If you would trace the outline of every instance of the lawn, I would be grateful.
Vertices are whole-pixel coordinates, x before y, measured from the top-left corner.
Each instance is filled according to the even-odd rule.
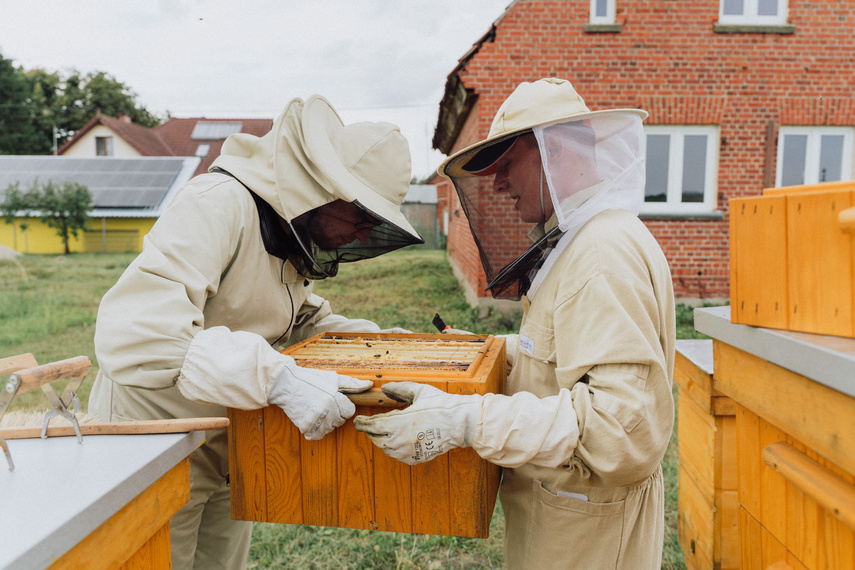
[[[85,354],[93,360],[93,368],[79,393],[84,409],[97,368],[92,339],[99,300],[134,257],[130,254],[75,254],[66,256],[21,256],[12,260],[0,259],[0,357],[30,352],[42,363]],[[343,265],[337,278],[316,283],[316,291],[331,301],[333,309],[352,317],[369,318],[383,327],[401,327],[417,332],[434,332],[430,319],[438,311],[451,326],[477,333],[501,333],[513,331],[518,319],[492,314],[483,321],[467,304],[442,251],[410,249],[356,264]],[[480,568],[500,568],[503,518],[497,502],[489,539],[470,539],[289,525],[255,524],[250,561],[250,568]],[[666,485],[666,535],[662,569],[686,568],[677,539],[677,448],[675,428],[663,465]],[[690,307],[678,307],[678,338],[696,338]],[[47,404],[39,390],[15,399],[13,409],[33,409]]]

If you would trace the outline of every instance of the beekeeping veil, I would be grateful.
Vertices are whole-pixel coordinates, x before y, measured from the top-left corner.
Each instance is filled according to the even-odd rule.
[[[451,156],[437,170],[452,179],[478,248],[489,290],[494,298],[519,299],[523,294],[532,297],[560,253],[565,249],[585,223],[598,213],[610,209],[625,209],[637,214],[644,197],[645,169],[645,141],[641,125],[647,112],[631,109],[590,111],[570,83],[559,79],[550,78],[520,85],[499,108],[486,139]],[[523,137],[534,136],[541,158],[540,188],[541,212],[545,214],[526,237],[507,223],[520,218],[514,200],[494,191],[494,183],[514,166],[502,159],[514,145],[525,144]]]
[[[290,261],[302,276],[312,279],[336,276],[339,263],[371,258],[399,248],[424,242],[402,213],[400,207],[409,187],[411,168],[409,145],[397,126],[386,122],[361,122],[345,125],[331,104],[321,96],[314,95],[305,100],[293,99],[274,123],[271,131],[262,137],[241,133],[227,137],[221,154],[212,165],[212,170],[224,172],[238,179],[252,192],[258,206],[265,248],[272,255]],[[358,240],[332,249],[324,249],[312,238],[311,225],[317,209],[336,200],[342,200],[356,205],[371,226],[370,235],[363,241]],[[280,219],[287,223],[288,231],[281,226]]]

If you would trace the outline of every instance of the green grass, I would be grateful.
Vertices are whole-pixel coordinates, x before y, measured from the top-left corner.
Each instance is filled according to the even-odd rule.
[[[93,339],[96,314],[101,297],[113,285],[127,265],[134,259],[135,254],[76,254],[72,255],[23,255],[13,259],[0,259],[0,357],[31,352],[39,363],[46,363],[80,355],[89,356],[93,363],[93,367],[78,393],[84,408],[97,370]],[[16,397],[10,409],[32,409],[47,406],[47,401],[39,390]]]
[[[30,352],[42,363],[85,354],[93,360],[93,368],[79,393],[84,409],[97,369],[93,343],[95,315],[101,298],[133,258],[134,254],[74,254],[66,256],[21,256],[14,260],[0,260],[0,357]],[[519,318],[491,314],[483,321],[465,301],[463,292],[452,273],[442,250],[407,249],[369,261],[341,266],[338,277],[316,283],[316,291],[329,300],[334,310],[348,316],[371,319],[383,327],[400,327],[417,332],[435,332],[430,320],[437,311],[453,327],[477,333],[513,333]],[[255,525],[249,566],[253,568],[354,568],[444,569],[449,568],[501,568],[502,560],[503,515],[497,501],[489,539],[473,539],[260,523]],[[686,568],[677,539],[677,445],[675,428],[663,465],[666,489],[666,531],[662,569],[674,570]],[[692,308],[679,306],[677,317],[678,338],[700,338],[692,326]],[[47,405],[39,390],[16,398],[12,408],[33,409]]]

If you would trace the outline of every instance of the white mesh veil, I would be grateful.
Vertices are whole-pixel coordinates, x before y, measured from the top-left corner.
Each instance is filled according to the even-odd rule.
[[[489,167],[476,176],[452,177],[478,248],[487,279],[487,288],[495,298],[519,299],[524,293],[532,297],[558,255],[570,243],[581,227],[597,214],[607,209],[625,209],[637,214],[644,197],[645,165],[645,143],[641,117],[631,112],[613,112],[578,121],[559,122],[533,128],[543,167],[541,194],[544,200],[551,200],[555,216],[544,224],[537,224],[526,237],[513,222],[520,219],[513,200],[493,191],[495,174]],[[509,148],[507,141],[499,139],[493,144]]]

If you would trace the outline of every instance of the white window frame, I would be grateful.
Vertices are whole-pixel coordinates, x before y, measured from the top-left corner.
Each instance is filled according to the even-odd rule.
[[[667,179],[666,202],[643,202],[640,212],[646,214],[688,215],[697,214],[707,214],[715,211],[717,204],[717,180],[720,131],[718,126],[681,125],[644,126],[645,142],[648,135],[670,135],[669,154],[669,170]],[[682,202],[683,155],[685,135],[707,135],[704,180],[704,197],[702,202]]]
[[[614,24],[616,16],[616,0],[605,0],[607,5],[606,10],[606,16],[597,16],[596,13],[597,0],[590,0],[590,24]]]
[[[778,4],[778,14],[774,16],[762,16],[758,15],[758,2],[761,0],[744,0],[744,12],[740,15],[724,15],[725,0],[719,0],[719,24],[728,25],[769,25],[778,26],[787,24],[788,12],[788,0],[777,0]]]
[[[853,141],[855,137],[855,128],[851,127],[823,126],[781,126],[778,133],[776,171],[776,187],[781,187],[783,180],[784,137],[788,135],[807,135],[804,179],[802,184],[816,184],[821,182],[819,168],[821,144],[821,136],[826,135],[840,135],[844,136],[841,163],[841,180],[847,180],[855,178],[853,170]]]

